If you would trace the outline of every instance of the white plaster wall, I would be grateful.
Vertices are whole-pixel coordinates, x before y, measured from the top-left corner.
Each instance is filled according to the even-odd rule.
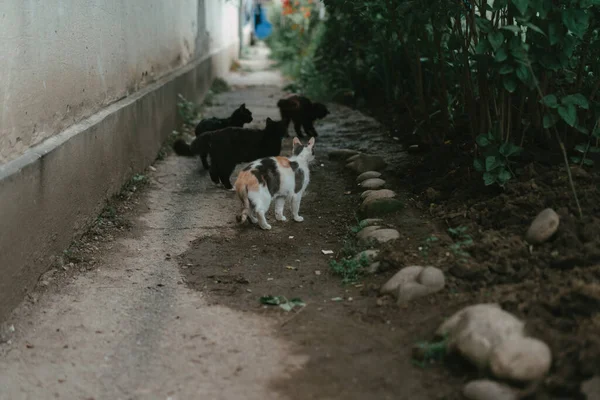
[[[16,158],[30,147],[52,136],[109,104],[138,90],[150,82],[193,60],[198,29],[198,7],[204,3],[207,29],[211,38],[210,50],[237,42],[238,1],[213,0],[131,0],[0,0],[0,165]]]

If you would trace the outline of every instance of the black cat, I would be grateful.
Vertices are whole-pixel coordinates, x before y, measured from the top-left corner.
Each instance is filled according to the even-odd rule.
[[[177,140],[172,146],[177,155],[191,157],[200,155],[204,169],[210,169],[207,158],[210,146],[210,135],[205,135],[205,133],[214,131],[230,127],[242,127],[246,123],[250,123],[253,119],[251,111],[246,108],[244,103],[235,110],[230,117],[224,118],[219,118],[213,117],[204,119],[196,126],[195,131],[196,137],[189,145],[182,139]]]
[[[265,129],[247,129],[236,127],[230,127],[217,131],[205,133],[211,135],[210,142],[211,143],[209,152],[211,159],[210,175],[213,182],[218,184],[220,181],[228,190],[233,188],[230,181],[230,177],[237,164],[244,162],[248,162],[265,157],[277,156],[281,153],[282,140],[286,134],[286,125],[285,121],[274,121],[267,117]]]
[[[301,127],[304,128],[305,133],[311,136],[317,137],[318,135],[313,125],[315,120],[324,118],[329,112],[325,105],[321,103],[314,103],[304,96],[296,95],[292,95],[292,96],[279,100],[277,104],[281,114],[282,119],[286,124],[286,132],[290,121],[293,121],[296,134],[299,137],[304,137],[301,131]]]

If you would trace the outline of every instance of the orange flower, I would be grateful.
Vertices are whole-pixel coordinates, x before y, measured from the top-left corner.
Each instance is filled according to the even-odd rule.
[[[305,12],[304,15],[305,18],[309,18],[311,13],[311,11],[309,10]]]

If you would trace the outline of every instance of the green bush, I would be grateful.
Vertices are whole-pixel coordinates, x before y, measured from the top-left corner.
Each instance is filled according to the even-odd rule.
[[[531,143],[558,139],[561,148],[574,149],[577,153],[571,160],[588,166],[592,163],[585,155],[598,149],[600,105],[597,94],[600,87],[600,0],[529,0],[461,1],[435,0],[424,2],[409,0],[323,0],[328,14],[323,26],[311,22],[301,39],[291,35],[286,17],[282,17],[272,41],[275,57],[293,64],[285,70],[298,80],[298,89],[305,91],[312,86],[327,93],[345,90],[373,105],[380,99],[411,116],[416,134],[432,144],[442,144],[451,136],[457,138],[493,137],[497,151],[503,145],[515,149]],[[503,184],[513,175],[503,157],[501,162],[475,162],[488,182]],[[479,146],[478,158],[490,152],[489,146]]]

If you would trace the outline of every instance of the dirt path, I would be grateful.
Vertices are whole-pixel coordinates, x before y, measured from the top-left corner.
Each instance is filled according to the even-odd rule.
[[[340,278],[329,271],[330,256],[320,250],[357,251],[348,235],[358,203],[356,188],[350,176],[325,157],[330,147],[367,146],[371,151],[389,148],[391,139],[381,137],[377,122],[345,107],[331,106],[332,115],[318,126],[317,161],[313,167],[312,182],[300,208],[306,222],[273,223],[273,230],[267,232],[234,224],[239,205],[234,194],[214,186],[197,161],[172,155],[155,165],[156,170],[148,174],[148,188],[119,205],[118,213],[127,223],[116,229],[116,222],[82,246],[88,256],[57,267],[41,279],[39,287],[6,324],[5,342],[0,348],[0,399],[284,399],[418,399],[451,398],[453,376],[444,376],[444,385],[429,385],[421,370],[410,364],[410,349],[415,339],[430,333],[440,321],[439,314],[426,313],[440,301],[435,296],[409,309],[379,306],[376,287],[385,279],[377,276],[357,285],[342,285]],[[232,76],[230,81],[236,85],[263,83],[269,86],[242,87],[216,96],[206,115],[225,115],[243,102],[254,112],[255,125],[262,126],[266,117],[279,118],[275,103],[281,92],[281,76],[264,68],[258,72]],[[308,304],[298,314],[260,305],[259,298],[264,295],[299,297]],[[430,233],[432,227],[421,223],[417,215],[409,210],[390,222],[411,227],[402,232],[404,239]],[[387,151],[388,162],[401,163],[403,155]],[[291,139],[284,141],[284,154],[289,154]]]

